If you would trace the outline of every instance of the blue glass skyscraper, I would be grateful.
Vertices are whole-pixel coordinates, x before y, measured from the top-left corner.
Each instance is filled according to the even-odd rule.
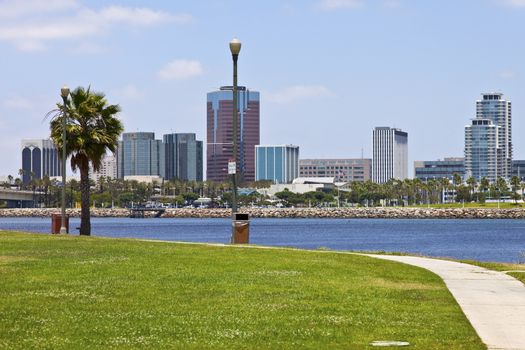
[[[155,140],[155,136],[153,132],[135,132],[131,133],[124,133],[120,142],[117,153],[117,170],[119,179],[128,176],[135,176],[139,175],[146,176],[158,176],[165,177],[165,155],[161,140]]]
[[[255,180],[271,180],[275,183],[291,183],[295,178],[299,177],[299,147],[291,145],[257,145],[255,148],[255,161],[256,165]]]

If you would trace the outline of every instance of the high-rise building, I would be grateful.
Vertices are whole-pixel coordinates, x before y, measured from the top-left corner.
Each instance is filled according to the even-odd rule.
[[[295,178],[299,177],[299,147],[292,145],[257,145],[255,148],[255,180],[271,180],[275,183],[285,184],[286,183],[291,183]]]
[[[504,99],[502,93],[483,93],[481,100],[476,101],[476,116],[469,125],[465,126],[465,169],[467,178],[473,175],[478,181],[483,177],[487,177],[491,182],[500,177],[507,179],[511,178],[513,153],[512,138],[511,102]]]
[[[521,181],[525,181],[525,160],[519,159],[521,160],[513,160],[512,163],[512,176],[517,176]]]
[[[22,157],[22,181],[26,184],[30,182],[32,178],[37,179],[41,179],[46,175],[50,177],[62,175],[61,166],[61,158],[55,145],[50,139],[26,139],[21,141]]]
[[[525,160],[513,160],[512,163],[512,176],[517,176],[521,181],[525,181]]]
[[[135,132],[131,133],[124,133],[118,147],[117,154],[117,171],[119,179],[127,176],[165,176],[165,154],[163,145],[161,140],[155,140],[155,136],[153,132]]]
[[[497,176],[507,179],[511,178],[513,152],[512,137],[512,118],[511,101],[505,100],[503,97],[503,93],[484,93],[481,100],[476,101],[476,119],[490,119],[494,125],[498,126],[497,163]]]
[[[170,180],[174,178],[185,180],[203,181],[203,145],[202,141],[197,141],[195,133],[174,133],[164,135],[163,140],[165,152],[165,179]]]
[[[485,177],[492,182],[496,180],[498,176],[498,135],[499,127],[493,124],[492,120],[486,119],[476,118],[471,120],[471,124],[465,126],[465,179],[473,177],[478,181]]]
[[[93,171],[90,166],[90,177],[93,181],[97,182],[101,177],[108,178],[113,178],[111,179],[117,178],[117,163],[116,158],[113,154],[109,155],[107,154],[101,159],[100,167],[98,171]]]
[[[430,161],[414,161],[414,173],[415,178],[425,181],[432,179],[439,179],[446,178],[453,181],[454,174],[457,174],[464,178],[465,171],[464,166],[464,158],[458,157],[451,157],[449,158],[444,158],[444,160]]]
[[[301,159],[299,162],[299,175],[301,178],[316,177],[334,177],[337,182],[367,181],[371,179],[371,168],[372,160],[365,158],[357,158],[355,159]]]
[[[384,127],[376,127],[373,131],[373,151],[372,180],[377,183],[384,183],[393,178],[402,180],[408,178],[408,133],[396,128]]]
[[[233,130],[232,126],[233,106],[233,86],[223,86],[220,90],[207,93],[207,179],[220,182],[228,180],[228,161],[234,159],[233,152]],[[255,146],[260,143],[260,107],[259,92],[250,90],[241,85],[238,89],[238,97],[239,109],[237,137],[237,171],[243,174],[243,181],[253,181],[255,177]]]

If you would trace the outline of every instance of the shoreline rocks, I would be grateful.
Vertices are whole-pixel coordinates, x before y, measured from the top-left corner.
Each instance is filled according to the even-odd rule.
[[[525,209],[521,208],[506,209],[488,208],[418,208],[384,207],[376,207],[372,208],[240,208],[239,212],[249,214],[250,218],[342,218],[347,219],[370,218],[393,219],[525,219]],[[167,209],[160,218],[231,218],[231,209],[178,208],[180,209]],[[60,214],[60,208],[14,208],[12,209],[0,209],[0,217],[51,217],[51,214]],[[130,210],[121,208],[111,209],[91,208],[91,217],[130,217]],[[80,209],[68,209],[66,213],[72,217],[80,217]],[[145,217],[154,217],[156,212],[146,212]]]

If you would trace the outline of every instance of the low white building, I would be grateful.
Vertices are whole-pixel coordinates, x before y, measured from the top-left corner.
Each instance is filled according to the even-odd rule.
[[[273,197],[276,193],[281,192],[287,189],[291,192],[295,193],[302,194],[309,192],[321,190],[326,189],[333,189],[335,185],[335,177],[314,177],[312,178],[297,178],[293,180],[292,184],[278,184],[272,185],[268,188],[257,189],[257,191],[263,195]]]
[[[132,181],[134,180],[143,183],[148,183],[152,184],[157,183],[159,184],[162,183],[162,178],[159,176],[139,175],[134,175],[132,176],[124,176],[124,180],[128,181]]]

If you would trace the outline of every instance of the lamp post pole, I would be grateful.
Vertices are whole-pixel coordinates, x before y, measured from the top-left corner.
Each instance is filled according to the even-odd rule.
[[[67,102],[70,91],[68,87],[66,86],[61,88],[61,96],[63,100],[63,104],[64,112],[63,110],[62,137],[62,187],[61,210],[61,221],[60,234],[66,234],[67,230],[65,222],[66,220],[65,208],[66,182],[66,137],[67,115]]]
[[[235,172],[232,176],[233,193],[232,198],[232,217],[237,211],[237,183],[236,178],[237,176],[236,171],[238,163],[237,150],[238,126],[238,103],[237,70],[237,63],[239,54],[241,47],[241,42],[237,39],[233,39],[229,44],[232,56],[233,62],[233,102],[232,124],[233,152],[233,158],[235,162]]]

